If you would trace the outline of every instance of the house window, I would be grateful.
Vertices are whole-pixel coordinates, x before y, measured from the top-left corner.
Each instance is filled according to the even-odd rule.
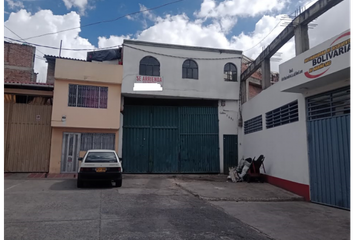
[[[237,70],[236,66],[232,63],[227,63],[226,65],[225,63],[224,70],[224,77],[225,81],[237,81]]]
[[[266,125],[267,129],[272,128],[286,124],[298,121],[299,120],[298,111],[298,102],[297,100],[282,106],[266,113]]]
[[[73,107],[96,108],[107,108],[108,91],[108,87],[90,86],[69,84],[69,97],[68,106]]]
[[[147,56],[142,59],[141,58],[139,69],[139,75],[152,76],[160,76],[160,65],[159,61],[155,58],[150,56]]]
[[[113,133],[82,133],[81,136],[81,142],[80,151],[86,151],[92,149],[102,149],[115,150],[115,134]]]
[[[198,79],[198,66],[196,62],[194,60],[188,59],[189,60],[185,60],[182,66],[182,78],[194,79]]]
[[[255,117],[244,122],[244,134],[247,134],[259,131],[263,130],[262,129],[262,115],[258,115],[260,116]]]

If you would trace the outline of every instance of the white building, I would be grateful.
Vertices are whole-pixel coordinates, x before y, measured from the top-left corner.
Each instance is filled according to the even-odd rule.
[[[314,202],[343,208],[350,209],[350,29],[280,65],[280,81],[273,85],[242,105],[243,128],[239,128],[239,157],[254,157],[263,154],[266,158],[264,163],[268,182],[298,194]]]
[[[198,47],[194,47],[125,40],[123,46],[123,64],[124,70],[122,88],[123,103],[122,126],[119,154],[123,157],[123,165],[125,172],[144,173],[204,173],[223,172],[228,166],[237,164],[237,141],[240,75],[242,54],[240,51]],[[152,86],[158,84],[159,91],[143,91],[137,90],[141,83],[148,83]]]

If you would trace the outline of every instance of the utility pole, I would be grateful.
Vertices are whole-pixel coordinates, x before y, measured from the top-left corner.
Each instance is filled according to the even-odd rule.
[[[61,52],[62,44],[62,39],[60,43],[59,58],[61,56]]]

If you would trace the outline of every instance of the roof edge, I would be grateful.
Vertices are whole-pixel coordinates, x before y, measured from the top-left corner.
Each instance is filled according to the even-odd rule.
[[[180,49],[191,50],[203,51],[212,52],[225,53],[234,54],[238,54],[242,55],[242,51],[238,50],[227,49],[213,48],[206,47],[192,46],[179,45],[162,43],[148,42],[144,41],[140,41],[134,40],[124,39],[123,42],[123,46],[124,48],[124,44],[129,44],[145,46],[159,47],[166,48]]]

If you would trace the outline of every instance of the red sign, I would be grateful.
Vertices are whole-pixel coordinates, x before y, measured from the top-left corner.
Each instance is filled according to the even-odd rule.
[[[136,78],[136,82],[141,83],[162,83],[162,77],[154,76],[143,76],[137,75]]]

